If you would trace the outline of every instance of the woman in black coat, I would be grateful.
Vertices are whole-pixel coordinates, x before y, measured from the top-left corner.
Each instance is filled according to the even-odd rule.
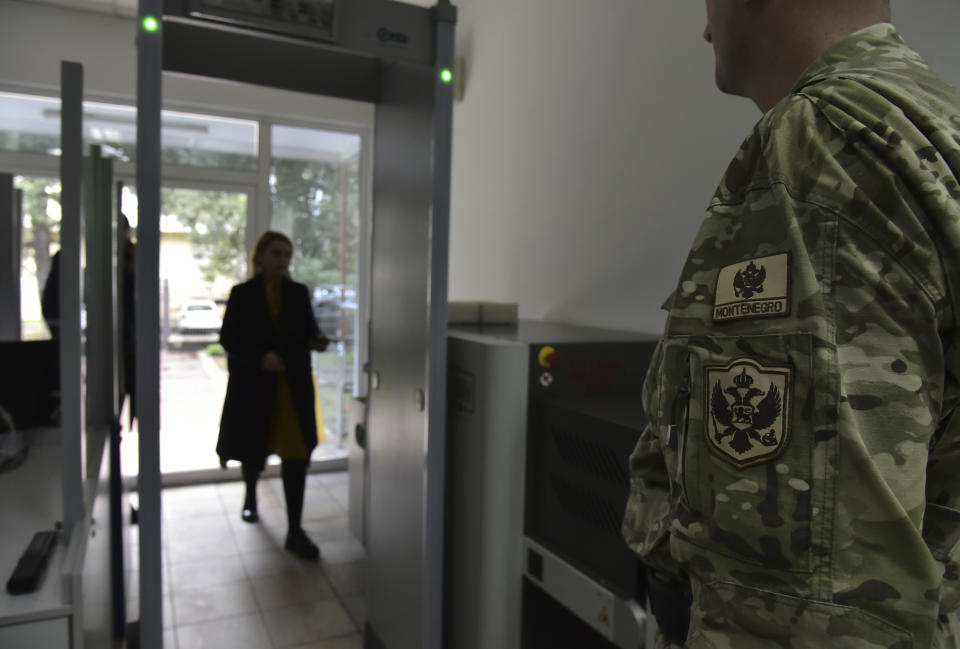
[[[324,350],[329,342],[318,329],[312,313],[307,287],[288,278],[293,249],[290,239],[279,232],[266,231],[258,239],[251,260],[252,278],[231,290],[219,339],[227,354],[229,376],[216,451],[223,465],[230,458],[241,462],[246,491],[242,514],[243,521],[257,522],[256,482],[269,454],[277,453],[282,461],[281,468],[288,520],[287,549],[305,558],[319,558],[319,549],[307,536],[301,526],[306,475],[310,454],[317,443],[314,384],[311,370],[310,349]]]

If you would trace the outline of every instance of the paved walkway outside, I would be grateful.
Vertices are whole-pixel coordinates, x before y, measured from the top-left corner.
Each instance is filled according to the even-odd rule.
[[[226,386],[227,374],[218,361],[201,349],[177,349],[161,350],[161,395],[160,404],[161,426],[161,472],[168,473],[214,469],[219,466],[215,450],[221,412]],[[319,369],[318,378],[324,399],[326,442],[320,444],[311,456],[313,460],[346,456],[346,449],[336,440],[336,405],[332,396],[336,391],[324,387],[336,383],[337,369]],[[128,415],[123,412],[124,431],[121,446],[122,473],[130,477],[138,473],[139,437],[136,430],[127,431]]]

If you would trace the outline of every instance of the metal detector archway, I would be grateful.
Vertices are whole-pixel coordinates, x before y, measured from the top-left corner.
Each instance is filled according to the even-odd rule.
[[[371,296],[368,428],[370,526],[367,535],[367,589],[368,617],[364,643],[370,649],[442,649],[444,439],[451,128],[452,118],[455,8],[446,0],[429,9],[387,0],[329,0],[225,3],[221,0],[140,0],[138,43],[138,152],[137,181],[139,204],[137,272],[138,372],[140,459],[141,648],[160,649],[163,635],[160,555],[159,380],[159,313],[160,116],[162,70],[375,103]],[[287,17],[264,13],[263,6],[279,8]]]

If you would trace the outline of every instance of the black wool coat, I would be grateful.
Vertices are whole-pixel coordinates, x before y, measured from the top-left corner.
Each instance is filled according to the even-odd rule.
[[[288,279],[282,279],[282,309],[278,325],[274,325],[269,315],[263,278],[259,275],[231,289],[219,339],[227,354],[229,375],[216,450],[220,458],[239,460],[262,469],[266,460],[268,435],[278,374],[261,370],[262,357],[270,350],[283,358],[308,457],[317,444],[314,383],[311,370],[309,341],[318,335],[318,328],[314,319],[306,286]]]

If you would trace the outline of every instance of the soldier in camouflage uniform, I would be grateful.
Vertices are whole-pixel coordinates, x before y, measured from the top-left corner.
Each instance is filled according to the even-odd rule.
[[[888,22],[890,9],[880,0],[708,0],[707,38],[715,47],[719,88],[752,98],[765,113],[732,161],[711,203],[670,301],[667,326],[648,374],[643,401],[651,420],[631,457],[632,487],[623,527],[625,537],[657,579],[691,588],[689,619],[679,637],[658,639],[693,649],[940,649],[960,647],[956,612],[960,597],[960,289],[960,92],[933,73]],[[790,54],[761,49],[777,41],[804,63],[791,75]],[[823,34],[830,39],[819,49],[796,45]],[[782,66],[780,76],[759,74],[763,66]]]

